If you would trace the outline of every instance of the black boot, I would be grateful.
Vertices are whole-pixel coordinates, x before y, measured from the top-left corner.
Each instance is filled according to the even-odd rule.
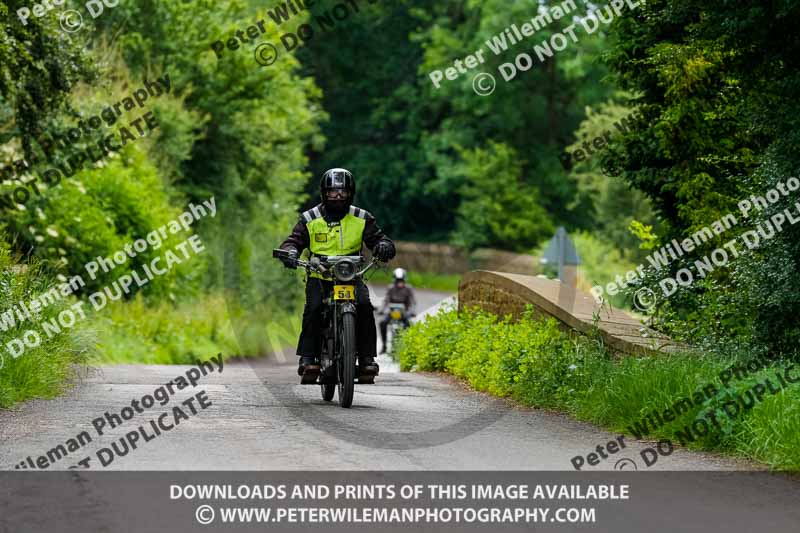
[[[302,376],[305,374],[319,374],[320,368],[319,364],[314,357],[302,356],[300,358],[298,369],[298,375]]]
[[[370,375],[375,376],[379,374],[379,365],[375,361],[373,357],[369,356],[365,356],[363,357],[359,357],[359,367],[361,375]]]

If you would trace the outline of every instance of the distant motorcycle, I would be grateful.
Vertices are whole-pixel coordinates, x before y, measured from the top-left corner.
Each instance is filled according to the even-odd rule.
[[[357,312],[355,291],[357,282],[372,268],[379,263],[374,257],[369,263],[361,256],[331,256],[323,258],[315,257],[309,261],[296,260],[296,265],[310,272],[317,272],[324,279],[335,283],[330,291],[323,299],[323,306],[322,320],[323,326],[319,376],[303,377],[302,384],[320,384],[322,397],[326,401],[333,401],[334,391],[338,389],[339,404],[344,408],[351,407],[354,394],[354,385],[357,380],[359,384],[373,384],[375,376],[370,374],[361,375],[356,356],[356,316]],[[284,259],[289,257],[288,252],[281,249],[274,249],[273,258]]]
[[[389,323],[387,330],[387,342],[391,342],[393,347],[394,340],[400,331],[408,327],[408,314],[404,303],[389,303],[388,308]]]

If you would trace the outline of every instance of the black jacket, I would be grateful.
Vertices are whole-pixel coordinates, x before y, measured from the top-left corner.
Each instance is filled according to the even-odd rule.
[[[362,209],[360,211],[366,215],[365,220],[365,227],[362,236],[362,242],[372,251],[378,243],[382,241],[388,243],[391,248],[390,259],[394,257],[396,253],[394,244],[383,232],[378,226],[375,218],[368,212]],[[280,246],[281,249],[287,250],[291,248],[297,249],[299,253],[310,246],[310,238],[305,220],[301,214],[297,223],[288,237]],[[337,218],[329,215],[322,204],[319,204],[315,207],[319,208],[326,222],[338,222],[342,217]]]
[[[403,287],[399,287],[393,284],[387,291],[383,303],[383,308],[387,309],[390,303],[400,303],[404,304],[407,312],[412,313],[416,304],[412,289],[407,284]]]

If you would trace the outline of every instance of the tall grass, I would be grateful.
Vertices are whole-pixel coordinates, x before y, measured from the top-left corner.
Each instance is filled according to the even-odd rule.
[[[198,359],[202,360],[221,352],[226,355],[238,353],[238,347],[227,317],[225,303],[220,296],[211,296],[177,305],[170,302],[147,302],[140,295],[129,301],[118,301],[95,313],[92,322],[97,331],[99,350],[95,361],[99,363],[180,364],[189,364]]]
[[[84,328],[85,324],[78,321],[74,328],[64,328],[62,333],[49,338],[38,325],[42,321],[49,321],[76,301],[72,297],[54,303],[43,308],[40,315],[40,320],[17,323],[14,327],[0,333],[0,408],[6,408],[18,402],[37,397],[49,398],[63,392],[70,382],[93,352],[94,344],[91,333]],[[0,312],[5,312],[21,301],[27,302],[51,288],[55,284],[55,279],[43,272],[37,263],[22,265],[12,257],[6,245],[0,243]],[[19,357],[13,358],[6,348],[6,343],[21,336],[30,329],[36,329],[41,335],[41,344],[34,348],[27,347]]]
[[[128,302],[115,302],[96,314],[93,320],[97,333],[99,350],[94,361],[99,363],[174,364],[191,364],[198,359],[202,360],[221,352],[225,358],[238,355],[249,356],[263,355],[296,343],[300,319],[294,320],[289,310],[245,310],[231,307],[221,293],[212,293],[178,304],[168,302],[150,303],[139,296]]]

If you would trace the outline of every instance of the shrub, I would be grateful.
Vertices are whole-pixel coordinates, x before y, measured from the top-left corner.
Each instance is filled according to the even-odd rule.
[[[396,350],[403,370],[447,371],[466,380],[477,389],[501,396],[510,396],[526,404],[553,407],[566,407],[572,397],[577,393],[579,385],[585,378],[578,365],[583,364],[593,355],[604,361],[604,356],[591,341],[580,341],[573,339],[558,327],[556,321],[536,322],[528,312],[519,323],[513,323],[509,317],[499,319],[493,315],[476,310],[470,310],[460,313],[444,310],[409,329],[399,341]]]
[[[663,426],[643,430],[647,438],[665,438],[680,443],[679,432],[712,409],[721,414],[723,404],[771,376],[776,369],[768,367],[741,379],[734,379],[724,388],[719,379],[720,373],[734,363],[744,365],[754,357],[743,349],[722,356],[691,352],[615,359],[597,342],[589,338],[566,333],[551,319],[540,322],[527,312],[517,323],[481,311],[469,310],[464,312],[444,311],[408,329],[399,340],[396,352],[403,370],[444,370],[468,381],[474,388],[536,407],[562,409],[582,419],[628,434],[636,433],[628,429],[654,411],[662,412],[711,383],[719,390],[718,394],[692,406]],[[686,445],[692,448],[716,449],[736,452],[764,461],[777,468],[797,470],[800,464],[800,387],[795,384],[774,395],[768,394],[756,406],[733,417],[718,416],[722,430],[714,430]]]
[[[462,199],[457,212],[456,229],[453,233],[453,242],[471,250],[486,246],[522,252],[553,234],[554,226],[542,202],[542,194],[538,187],[525,182],[523,170],[524,165],[516,151],[507,145],[490,141],[486,149],[460,150],[461,162],[454,171],[464,181],[460,191]]]
[[[83,265],[99,256],[109,257],[130,243],[176,218],[182,210],[171,206],[168,190],[142,152],[135,148],[129,148],[120,156],[112,156],[97,167],[87,169],[44,191],[41,197],[33,196],[23,210],[5,214],[7,230],[17,236],[18,246],[24,250],[31,250],[36,257],[48,264],[62,268],[69,275],[81,275],[86,283],[86,291],[96,291],[134,269],[142,272],[142,266],[189,236],[186,232],[177,233],[158,249],[151,247],[108,273],[99,270],[96,280],[91,280]],[[204,270],[202,256],[193,258],[173,268],[169,273],[155,278],[141,289],[147,294],[156,294],[162,297],[192,290],[195,274]]]

